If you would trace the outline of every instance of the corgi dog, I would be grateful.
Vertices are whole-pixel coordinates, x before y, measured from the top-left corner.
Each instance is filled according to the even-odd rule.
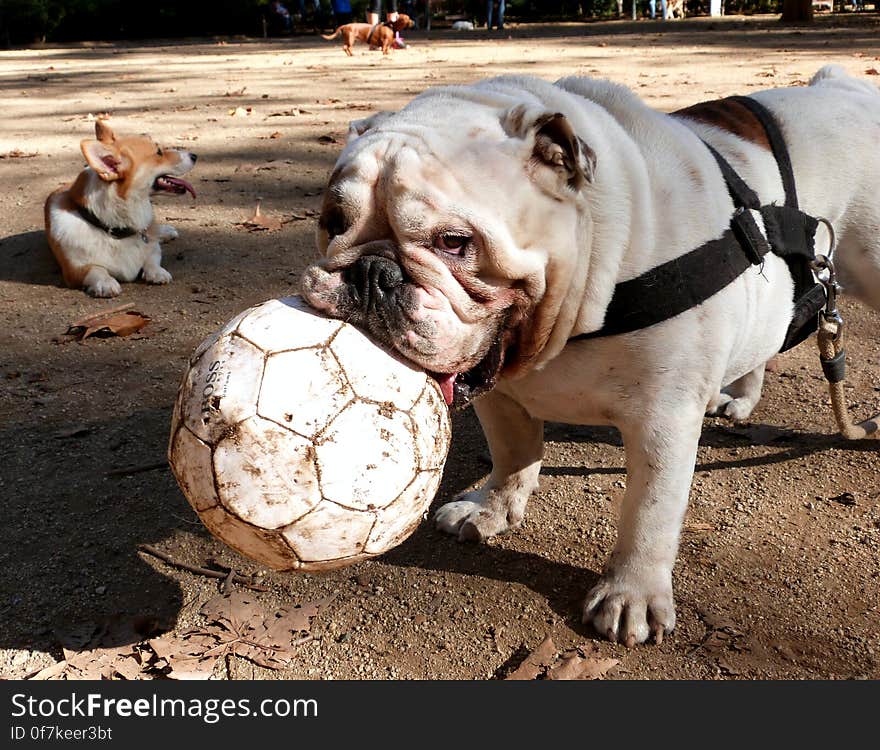
[[[88,165],[70,186],[57,189],[45,202],[45,227],[49,245],[61,268],[65,283],[72,288],[81,288],[94,297],[114,297],[122,293],[120,282],[132,282],[140,275],[146,283],[167,285],[173,278],[161,265],[161,243],[175,239],[179,234],[172,226],[155,223],[151,195],[161,193],[196,195],[192,185],[180,177],[194,168],[197,158],[196,154],[176,149],[162,149],[147,135],[118,138],[106,121],[98,120],[95,125],[96,140],[86,139],[81,142],[81,150]]]

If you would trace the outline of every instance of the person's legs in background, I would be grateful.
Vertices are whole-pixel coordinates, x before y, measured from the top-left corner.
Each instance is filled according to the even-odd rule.
[[[379,17],[381,9],[381,0],[372,0],[371,4],[368,8],[367,15],[367,22],[373,25],[379,24]]]
[[[656,0],[649,0],[650,18],[655,20],[656,16]],[[666,20],[667,7],[666,0],[660,0],[661,4],[661,20]]]
[[[505,0],[497,0],[497,13],[495,27],[500,30],[504,29]],[[487,22],[486,26],[487,30],[491,30],[493,25],[494,6],[496,5],[496,0],[487,0]]]

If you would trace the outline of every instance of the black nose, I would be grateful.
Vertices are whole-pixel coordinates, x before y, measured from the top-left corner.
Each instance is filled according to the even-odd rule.
[[[194,165],[196,163],[198,158],[197,154],[190,152],[189,155]]]
[[[381,256],[362,256],[353,265],[346,269],[343,275],[344,281],[348,284],[353,300],[365,313],[377,305],[387,303],[389,297],[393,296],[395,290],[403,284],[404,278],[402,270],[398,264],[392,260]]]

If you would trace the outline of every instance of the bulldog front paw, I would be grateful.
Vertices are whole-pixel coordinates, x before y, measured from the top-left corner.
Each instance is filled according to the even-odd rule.
[[[673,632],[676,619],[670,575],[648,582],[638,575],[628,574],[618,574],[612,571],[605,574],[600,581],[589,593],[584,605],[583,622],[592,624],[595,630],[613,642],[623,643],[629,648],[638,643],[645,643],[652,635],[656,643],[661,643],[665,633]]]
[[[144,281],[151,284],[162,285],[170,283],[173,277],[168,271],[160,266],[155,266],[157,267],[144,268],[142,274]]]
[[[511,501],[502,490],[484,490],[464,493],[456,500],[441,506],[435,514],[434,519],[436,527],[447,533],[458,537],[459,541],[474,541],[479,542],[504,533],[521,525],[523,513],[519,506],[524,506],[524,502]]]

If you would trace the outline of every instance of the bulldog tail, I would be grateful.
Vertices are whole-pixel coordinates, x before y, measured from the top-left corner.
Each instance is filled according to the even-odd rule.
[[[335,30],[333,34],[329,35],[321,35],[323,39],[330,41],[335,39],[338,35],[339,36],[342,30],[342,25]]]
[[[847,73],[841,65],[830,64],[824,66],[817,71],[810,81],[809,86],[831,86],[846,89],[854,92],[880,95],[880,89],[866,81],[854,78]]]

